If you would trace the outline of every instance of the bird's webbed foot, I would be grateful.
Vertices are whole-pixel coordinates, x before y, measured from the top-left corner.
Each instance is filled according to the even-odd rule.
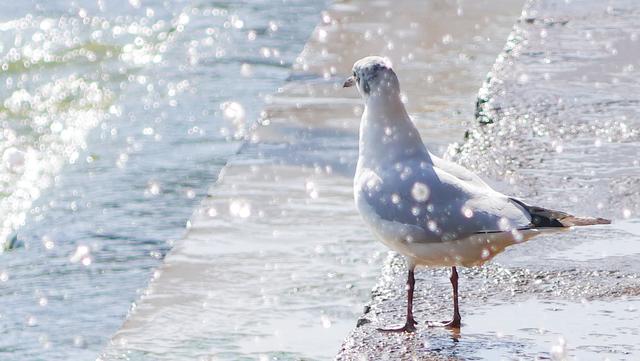
[[[378,328],[377,330],[382,332],[395,333],[400,333],[404,332],[409,333],[415,332],[417,330],[415,326],[418,323],[413,319],[408,319],[403,327],[387,329],[385,328]]]
[[[443,321],[439,322],[435,321],[428,321],[427,323],[428,327],[441,327],[451,329],[459,329],[461,326],[461,320],[456,318],[453,319],[449,321]]]

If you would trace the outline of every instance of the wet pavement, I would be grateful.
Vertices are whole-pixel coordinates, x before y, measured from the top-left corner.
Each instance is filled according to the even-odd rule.
[[[376,328],[400,325],[404,322],[405,297],[403,275],[406,271],[403,258],[391,254],[382,275],[372,293],[372,298],[355,329],[345,341],[337,357],[340,360],[416,359],[489,360],[508,359],[560,359],[552,351],[564,342],[563,352],[572,359],[593,359],[632,360],[640,351],[638,322],[640,318],[640,275],[623,271],[574,268],[548,270],[541,264],[539,269],[503,266],[497,261],[480,268],[460,269],[460,298],[463,324],[460,330],[450,330],[425,326],[427,321],[443,321],[451,318],[451,287],[448,280],[448,271],[443,269],[430,269],[417,272],[414,304],[415,316],[419,324],[415,335],[379,333]]]

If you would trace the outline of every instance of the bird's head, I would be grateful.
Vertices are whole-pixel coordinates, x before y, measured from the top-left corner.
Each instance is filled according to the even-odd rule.
[[[397,77],[392,68],[392,65],[389,59],[378,56],[368,56],[357,61],[353,66],[353,73],[345,82],[343,87],[350,87],[355,85],[362,96],[366,98],[372,95],[385,95],[398,94],[400,90]]]

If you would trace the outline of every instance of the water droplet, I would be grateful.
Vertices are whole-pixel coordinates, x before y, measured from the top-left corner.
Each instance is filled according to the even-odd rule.
[[[41,30],[46,32],[53,28],[55,26],[55,22],[52,18],[48,18],[41,21],[39,26]]]
[[[427,222],[427,226],[430,231],[438,233],[438,227],[436,222],[432,220],[430,220]]]
[[[566,341],[564,337],[560,336],[557,341],[551,348],[551,355],[553,360],[563,361],[567,359],[567,346]]]
[[[55,246],[55,244],[53,240],[50,236],[46,235],[42,237],[42,241],[45,248],[45,249],[50,250],[54,248]]]
[[[217,210],[215,208],[211,207],[207,210],[207,215],[210,217],[216,217],[218,214]]]
[[[317,33],[317,38],[319,42],[323,43],[327,41],[327,37],[328,35],[327,31],[323,29],[319,29]]]
[[[498,222],[498,226],[500,230],[505,231],[509,231],[513,228],[512,227],[510,220],[502,216]]]
[[[241,218],[248,218],[251,214],[251,206],[247,201],[241,200],[232,200],[229,206],[230,215]]]
[[[467,218],[472,218],[474,214],[473,210],[470,208],[466,206],[463,206],[461,210],[462,214]]]
[[[129,158],[128,154],[124,153],[120,154],[116,162],[116,166],[119,168],[124,168],[129,159]]]
[[[86,342],[82,336],[75,336],[73,340],[73,343],[75,347],[80,348],[86,348],[87,346]]]
[[[84,245],[78,245],[74,253],[70,256],[69,260],[73,263],[77,263],[79,262],[86,266],[90,265],[92,260],[91,259],[90,249],[88,246]]]
[[[154,181],[150,181],[148,184],[147,188],[145,191],[145,195],[156,196],[160,193],[161,189],[161,188],[158,182]]]
[[[323,328],[330,328],[332,325],[332,323],[328,316],[324,315],[322,315],[320,319],[321,319],[321,321]]]
[[[523,233],[516,229],[513,229],[511,232],[513,237],[516,242],[522,242],[524,239],[524,237]]]
[[[267,58],[271,57],[271,50],[269,48],[263,47],[260,49],[260,53],[263,57]]]
[[[328,24],[331,22],[331,17],[329,13],[325,11],[323,11],[322,14],[322,19],[323,23]]]
[[[239,18],[238,16],[234,15],[232,17],[231,15],[230,21],[233,27],[237,29],[242,29],[244,26],[244,21]]]
[[[430,191],[427,185],[423,183],[419,182],[415,182],[412,188],[411,193],[413,198],[418,202],[424,202],[429,199]]]
[[[14,147],[11,147],[6,149],[3,153],[2,158],[3,165],[9,170],[15,172],[20,171],[23,167],[25,163],[25,154]]]
[[[305,187],[306,191],[310,198],[315,199],[316,199],[319,197],[319,193],[317,188],[314,182],[310,181],[307,181],[305,185]]]
[[[518,83],[520,84],[524,84],[528,83],[529,79],[529,78],[528,74],[524,73],[523,73],[521,74],[520,74],[517,80]]]
[[[391,196],[391,200],[393,204],[399,204],[401,200],[401,198],[397,193],[393,193]]]
[[[244,109],[241,104],[236,102],[231,101],[229,102],[225,102],[220,105],[224,117],[232,122],[236,128],[234,136],[239,137],[243,135],[245,130],[245,118],[246,114]]]
[[[190,19],[188,15],[184,13],[181,13],[178,18],[178,24],[180,25],[184,25],[189,23]]]
[[[243,63],[241,66],[240,72],[242,76],[247,77],[249,77],[253,75],[253,70],[251,65],[246,63]]]

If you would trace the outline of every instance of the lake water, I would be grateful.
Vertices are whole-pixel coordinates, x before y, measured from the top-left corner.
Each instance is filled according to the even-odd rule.
[[[2,2],[0,14],[0,154],[3,158],[0,167],[0,241],[8,250],[0,255],[0,360],[44,359],[49,360],[94,359],[119,326],[174,240],[180,237],[195,205],[202,198],[229,156],[237,151],[248,124],[255,121],[262,108],[263,97],[276,91],[289,74],[289,70],[320,16],[326,1],[92,1]]]

